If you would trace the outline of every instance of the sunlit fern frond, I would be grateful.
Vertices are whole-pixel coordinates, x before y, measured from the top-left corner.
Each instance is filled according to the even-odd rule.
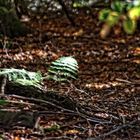
[[[78,68],[78,64],[76,60],[74,58],[70,57],[62,57],[53,62],[52,63],[48,71],[48,76],[46,77],[42,77],[42,74],[39,72],[33,72],[27,71],[24,69],[6,68],[0,69],[0,76],[4,76],[5,77],[10,81],[14,83],[20,84],[26,86],[30,86],[41,87],[42,80],[47,78],[48,80],[51,79],[57,81],[68,81],[72,79],[76,79],[77,78]]]
[[[39,81],[31,80],[22,79],[18,79],[14,81],[14,82],[24,86],[32,86],[36,87],[41,88],[41,83]]]
[[[0,76],[6,76],[8,80],[13,82],[16,83],[23,85],[30,86],[39,86],[39,82],[40,84],[42,80],[42,76],[40,72],[31,72],[27,71],[24,69],[20,69],[8,68],[10,69],[2,68],[4,69],[0,69]]]
[[[51,79],[57,81],[67,81],[71,79],[75,79],[77,78],[78,68],[78,64],[76,60],[72,57],[62,57],[53,62],[52,63],[48,71],[48,75],[49,79]]]

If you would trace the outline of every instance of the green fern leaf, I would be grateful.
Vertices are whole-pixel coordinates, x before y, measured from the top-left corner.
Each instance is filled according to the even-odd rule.
[[[76,76],[73,76],[72,74],[62,71],[64,72],[57,71],[55,71],[51,70],[53,71],[50,70],[48,71],[52,74],[49,75],[53,74],[59,78],[59,77],[66,76],[64,77],[69,78],[76,79]]]
[[[23,69],[16,69],[12,68],[8,69],[3,68],[5,69],[0,69],[0,76],[7,76],[8,80],[13,82],[16,83],[27,86],[40,86],[39,82],[40,84],[42,80],[42,76],[41,73],[37,72],[30,72]]]
[[[32,80],[20,79],[18,79],[13,82],[20,84],[24,86],[29,86],[40,87],[41,89],[41,84],[36,81]]]
[[[51,71],[52,70],[57,70],[55,71],[59,70],[62,71],[60,70],[64,70],[71,73],[76,74],[77,74],[77,69],[73,70],[68,67],[64,67],[56,66],[50,66]]]
[[[75,79],[77,78],[78,68],[78,64],[76,60],[74,58],[70,57],[62,57],[53,62],[52,63],[48,71],[50,73],[48,73],[49,75],[48,76],[49,78],[54,80],[57,81],[66,81],[71,79]]]

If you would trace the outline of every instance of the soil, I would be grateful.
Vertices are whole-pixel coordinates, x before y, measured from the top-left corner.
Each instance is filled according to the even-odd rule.
[[[25,125],[19,126],[15,123],[6,128],[4,126],[6,123],[0,125],[1,127],[1,138],[6,139],[21,140],[25,139],[42,140],[54,140],[58,139],[63,140],[95,140],[99,139],[112,140],[140,140],[140,59],[140,31],[138,30],[132,35],[128,35],[123,32],[123,30],[115,28],[111,32],[106,38],[102,39],[100,36],[100,32],[102,25],[98,20],[98,13],[94,12],[91,16],[82,11],[77,15],[73,16],[75,22],[77,26],[73,27],[65,16],[55,18],[41,19],[37,21],[33,20],[29,24],[34,30],[34,34],[29,34],[25,37],[18,37],[11,40],[5,38],[4,42],[7,45],[0,49],[0,68],[23,68],[30,71],[40,71],[45,75],[51,62],[62,56],[73,56],[78,61],[79,67],[78,79],[69,83],[59,83],[52,81],[44,81],[44,88],[48,91],[53,91],[62,96],[67,97],[73,101],[78,106],[75,106],[75,110],[71,110],[65,106],[58,105],[63,108],[57,108],[58,103],[52,107],[41,104],[34,100],[23,99],[16,96],[5,97],[14,102],[4,106],[0,106],[1,110],[9,110],[12,112],[17,112],[13,122],[21,115],[18,111],[32,112],[33,114],[29,114],[28,120],[30,118],[35,120],[29,122],[33,125]],[[10,115],[4,115],[10,119]],[[39,115],[32,115],[37,112]],[[20,105],[20,102],[25,103]],[[114,31],[119,30],[117,33]]]

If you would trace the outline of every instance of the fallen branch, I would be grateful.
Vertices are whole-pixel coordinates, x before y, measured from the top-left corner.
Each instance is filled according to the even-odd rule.
[[[54,107],[63,111],[74,113],[74,111],[67,109],[64,108],[51,102],[40,99],[36,99],[31,97],[32,98],[26,97],[25,97],[17,95],[9,95],[10,97],[19,98],[17,99],[27,100],[31,102],[38,103],[40,104],[41,103],[53,106]]]
[[[73,115],[77,115],[91,122],[103,124],[111,124],[111,122],[109,121],[101,120],[103,119],[94,118],[82,113],[76,109],[76,111],[75,111],[68,109],[62,107],[51,102],[40,99],[38,99],[26,97],[21,96],[17,95],[9,95],[10,97],[19,98],[17,99],[27,100],[34,103],[35,104],[41,104],[42,103],[45,108],[45,103],[47,108],[48,106],[49,105],[61,110],[61,111],[66,112],[73,113]]]

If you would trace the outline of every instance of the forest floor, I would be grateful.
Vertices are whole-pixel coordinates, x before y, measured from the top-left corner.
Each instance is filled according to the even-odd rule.
[[[0,136],[3,139],[9,139],[20,140],[29,139],[40,140],[38,139],[54,140],[58,139],[63,140],[95,140],[99,139],[112,140],[136,140],[140,139],[140,58],[139,60],[140,52],[140,31],[138,31],[133,35],[126,35],[123,31],[118,34],[111,32],[107,38],[101,39],[100,35],[101,25],[97,19],[97,14],[87,15],[82,12],[74,18],[74,19],[78,27],[72,27],[68,20],[65,16],[49,19],[31,22],[30,26],[36,30],[34,34],[30,34],[25,37],[18,37],[6,42],[7,44],[11,44],[10,46],[0,50],[0,68],[23,68],[32,71],[41,71],[43,74],[47,72],[48,67],[51,63],[53,61],[62,56],[73,56],[78,61],[79,67],[78,79],[69,83],[63,84],[50,81],[44,81],[46,89],[56,91],[61,95],[67,96],[75,102],[81,108],[75,108],[75,110],[68,110],[66,111],[64,106],[60,109],[54,110],[55,107],[42,110],[38,108],[33,112],[41,112],[39,116],[35,120],[35,124],[39,126],[30,128],[23,126],[10,125],[10,123],[4,124],[11,127],[6,129],[0,124],[1,135]],[[25,110],[31,113],[33,111],[29,100],[28,102],[20,106],[19,109]],[[11,100],[19,102],[23,102],[22,99],[7,97]],[[15,112],[15,108],[16,104],[11,105],[11,112]],[[8,119],[12,121],[12,119],[7,114]],[[4,106],[1,105],[0,108],[4,110]],[[2,118],[0,121],[4,121]]]

